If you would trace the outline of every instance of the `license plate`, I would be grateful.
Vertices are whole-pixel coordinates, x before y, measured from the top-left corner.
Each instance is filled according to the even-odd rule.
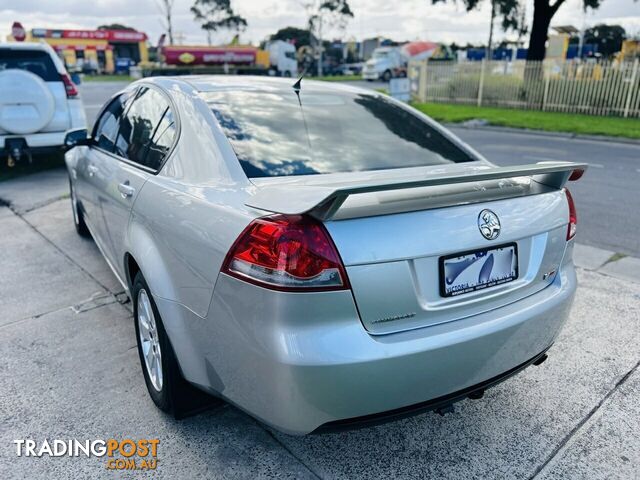
[[[518,278],[517,243],[508,244],[445,256],[439,258],[440,276],[440,294],[444,297],[451,297],[510,282]]]

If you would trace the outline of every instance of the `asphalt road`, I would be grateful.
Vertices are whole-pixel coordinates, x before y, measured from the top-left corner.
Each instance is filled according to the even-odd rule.
[[[491,161],[499,165],[511,165],[535,163],[542,161],[576,161],[589,163],[590,167],[581,180],[568,185],[578,206],[578,242],[640,258],[640,145],[557,137],[552,136],[512,133],[479,129],[450,128],[456,134]]]
[[[513,165],[557,160],[587,162],[591,166],[587,173],[580,181],[569,185],[577,203],[579,223],[578,239],[581,243],[640,258],[640,236],[638,230],[640,223],[640,145],[577,139],[480,129],[452,128],[454,132],[491,161],[499,165]],[[89,122],[92,124],[102,104],[112,95],[127,84],[119,82],[83,83],[81,90]],[[382,82],[350,82],[361,87],[381,88]]]

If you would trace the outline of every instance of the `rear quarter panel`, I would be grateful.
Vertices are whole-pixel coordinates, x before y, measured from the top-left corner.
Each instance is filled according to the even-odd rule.
[[[180,303],[199,316],[206,316],[220,267],[229,248],[250,220],[246,215],[227,202],[227,198],[234,199],[234,192],[228,192],[216,203],[201,195],[201,189],[197,187],[188,188],[168,177],[156,177],[147,181],[136,202],[129,226],[129,251],[140,267],[154,295],[164,299]]]

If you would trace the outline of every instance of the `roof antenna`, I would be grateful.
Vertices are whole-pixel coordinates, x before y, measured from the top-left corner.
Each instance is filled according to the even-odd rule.
[[[301,90],[301,83],[303,76],[300,76],[297,81],[293,84],[293,88],[297,95]]]
[[[301,83],[302,79],[306,73],[307,70],[306,67],[298,79],[293,85],[293,88],[298,100],[303,121],[307,137],[308,144],[311,152],[313,151],[312,148],[309,131],[304,111],[302,104],[300,95],[301,87]]]
[[[300,100],[299,95],[300,90],[301,92],[301,82],[303,78],[306,74],[307,72],[308,66],[306,66],[300,75],[297,81],[292,86],[294,90],[298,96],[299,101]]]

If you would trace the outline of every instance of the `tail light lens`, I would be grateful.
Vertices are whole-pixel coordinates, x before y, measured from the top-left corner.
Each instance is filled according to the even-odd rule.
[[[567,232],[567,240],[571,239],[575,236],[577,228],[577,214],[574,201],[572,196],[569,190],[565,188],[564,189],[568,204],[569,208],[569,220]]]
[[[67,73],[63,73],[65,74],[61,74],[61,78],[64,84],[67,97],[68,98],[73,98],[77,97],[79,93],[75,85],[72,81],[70,77]]]
[[[349,289],[349,285],[345,270],[336,248],[324,226],[314,218],[302,215],[275,215],[256,219],[243,231],[231,248],[222,266],[222,272],[245,281],[267,288],[285,291],[320,291]]]

